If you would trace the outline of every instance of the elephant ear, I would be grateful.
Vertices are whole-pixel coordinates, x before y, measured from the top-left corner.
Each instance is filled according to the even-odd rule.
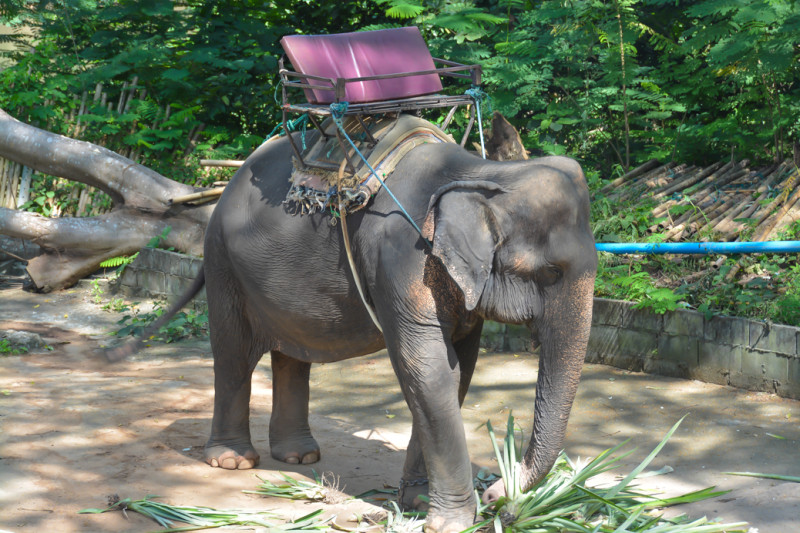
[[[504,189],[492,182],[478,181],[480,182],[453,182],[438,189],[431,198],[423,229],[423,236],[433,243],[432,254],[440,259],[451,277],[463,292],[467,311],[475,309],[491,272],[495,250],[499,237],[496,220],[488,198]]]

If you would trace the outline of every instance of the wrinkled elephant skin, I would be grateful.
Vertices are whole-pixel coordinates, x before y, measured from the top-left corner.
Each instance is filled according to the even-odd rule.
[[[320,449],[308,425],[309,366],[368,354],[386,347],[414,421],[402,480],[401,503],[408,508],[426,491],[429,496],[428,530],[458,531],[472,524],[476,513],[471,470],[460,411],[476,362],[483,320],[529,325],[541,347],[533,436],[523,461],[527,486],[537,482],[551,468],[562,444],[585,353],[591,318],[592,289],[597,260],[589,220],[589,196],[583,173],[576,162],[561,156],[514,162],[485,161],[455,145],[424,145],[414,149],[397,167],[387,184],[433,245],[428,247],[384,189],[378,193],[368,207],[347,217],[355,265],[367,299],[384,331],[377,330],[358,294],[345,252],[341,230],[326,213],[294,217],[284,203],[292,164],[288,142],[284,139],[264,144],[241,167],[223,194],[208,226],[205,247],[205,271],[215,375],[215,407],[206,457],[210,465],[233,469],[254,467],[260,459],[250,440],[249,411],[251,374],[262,355],[270,351],[273,368],[273,409],[269,430],[272,457],[288,463],[312,463],[320,459]]]

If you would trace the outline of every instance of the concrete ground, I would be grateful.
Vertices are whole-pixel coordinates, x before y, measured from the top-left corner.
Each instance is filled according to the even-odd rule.
[[[107,494],[137,499],[153,493],[169,503],[223,508],[272,509],[298,518],[321,505],[266,499],[240,492],[260,482],[253,475],[275,479],[279,471],[312,477],[312,467],[282,464],[269,458],[267,436],[271,397],[268,357],[260,365],[254,378],[251,412],[254,443],[262,454],[262,464],[254,471],[229,472],[205,466],[200,457],[209,430],[213,396],[212,362],[207,340],[153,346],[131,360],[108,367],[99,358],[98,348],[107,343],[119,315],[102,310],[93,300],[90,287],[44,295],[23,292],[17,284],[0,285],[0,329],[22,328],[41,332],[55,349],[51,352],[0,357],[0,529],[17,532],[153,531],[156,523],[134,514],[77,515],[79,509],[105,506]],[[643,479],[642,486],[669,496],[711,486],[732,491],[724,496],[677,509],[694,517],[721,517],[725,522],[746,521],[761,533],[800,531],[800,484],[728,475],[723,472],[746,471],[800,476],[800,402],[714,385],[627,372],[598,365],[586,365],[570,421],[565,449],[571,458],[592,456],[627,439],[636,451],[621,463],[618,473],[624,476],[644,458],[681,416],[689,415],[648,470],[671,466],[672,473]],[[312,429],[322,448],[322,462],[312,466],[316,472],[334,472],[349,495],[398,483],[410,428],[410,417],[384,352],[367,357],[312,368]],[[463,411],[474,468],[497,469],[484,423],[489,419],[501,435],[510,410],[524,429],[530,432],[537,358],[531,353],[484,353]],[[344,503],[327,507],[342,527],[354,527],[353,516],[370,510],[366,504]]]

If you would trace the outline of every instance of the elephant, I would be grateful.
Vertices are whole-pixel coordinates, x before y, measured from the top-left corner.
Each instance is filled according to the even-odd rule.
[[[570,158],[555,156],[504,162],[485,160],[453,143],[418,145],[398,164],[386,183],[397,201],[383,187],[366,208],[346,215],[354,269],[350,269],[340,224],[326,212],[295,216],[284,203],[292,169],[291,149],[286,137],[263,144],[245,161],[225,189],[207,226],[203,272],[191,293],[205,282],[214,366],[214,413],[204,457],[211,466],[243,470],[257,466],[260,456],[251,443],[249,417],[252,373],[263,354],[270,352],[273,375],[273,404],[269,427],[270,456],[290,464],[309,464],[320,460],[320,448],[309,427],[309,373],[312,364],[334,362],[386,349],[413,421],[400,487],[400,504],[406,508],[420,505],[420,494],[427,492],[427,530],[448,532],[462,530],[474,523],[477,505],[473,491],[473,474],[460,412],[477,360],[482,327],[485,320],[530,326],[533,341],[541,347],[532,436],[522,462],[523,489],[536,484],[548,473],[563,445],[568,418],[576,392],[589,337],[597,256],[590,224],[589,191],[580,165]],[[501,480],[484,493],[484,500],[494,501],[505,492]],[[364,290],[360,297],[355,275]]]

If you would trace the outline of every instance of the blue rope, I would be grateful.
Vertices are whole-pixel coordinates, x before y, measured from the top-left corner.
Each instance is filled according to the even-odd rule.
[[[429,248],[433,248],[431,242],[423,236],[421,230],[410,215],[380,177],[370,164],[362,153],[358,149],[346,132],[342,122],[342,118],[346,112],[349,105],[345,100],[344,102],[330,104],[331,115],[340,132],[348,142],[358,156],[359,156],[379,182],[398,206],[403,214],[411,224]]]
[[[489,112],[492,113],[491,102],[488,94],[484,92],[479,86],[474,86],[464,92],[475,101],[476,112],[482,153],[482,157],[486,160],[486,156],[482,123],[482,112],[481,108],[483,100],[486,100],[489,108]]]
[[[309,117],[307,112],[296,119],[287,121],[286,124],[287,129],[291,132],[295,132],[298,128],[302,128],[301,132],[302,132],[301,138],[303,150],[306,150],[306,135],[307,125],[309,121]],[[285,130],[283,130],[283,122],[277,125],[265,139],[265,141],[273,137],[278,131],[280,135],[285,135]]]

